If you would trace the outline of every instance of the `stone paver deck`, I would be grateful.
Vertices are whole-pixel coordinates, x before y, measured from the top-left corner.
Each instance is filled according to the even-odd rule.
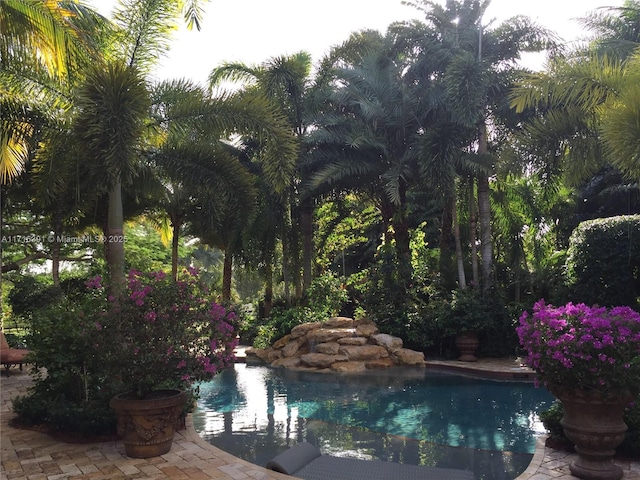
[[[275,473],[235,457],[207,443],[196,433],[189,416],[186,430],[176,433],[171,451],[165,455],[148,459],[133,459],[125,456],[123,443],[115,441],[86,444],[75,444],[61,443],[40,432],[12,428],[9,423],[12,416],[11,398],[25,394],[32,378],[26,373],[12,368],[10,377],[3,371],[0,380],[0,436],[1,458],[0,478],[8,480],[78,480],[82,479],[103,480],[135,479],[216,480],[294,480],[294,477]],[[540,438],[532,461],[528,468],[517,480],[563,480],[576,479],[570,474],[568,466],[574,455],[544,447],[544,439]],[[501,378],[527,378],[532,373],[520,365],[516,360],[498,361],[494,360],[482,360],[472,364],[461,364],[457,362],[428,362],[428,368],[455,370],[463,369],[468,372]],[[640,462],[618,462],[625,471],[624,480],[640,480]]]

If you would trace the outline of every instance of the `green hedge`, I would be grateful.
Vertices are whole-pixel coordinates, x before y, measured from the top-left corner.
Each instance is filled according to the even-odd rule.
[[[571,235],[567,261],[567,280],[571,299],[574,303],[581,302],[606,306],[626,305],[637,308],[640,291],[640,215],[612,217],[586,221],[579,224]]]

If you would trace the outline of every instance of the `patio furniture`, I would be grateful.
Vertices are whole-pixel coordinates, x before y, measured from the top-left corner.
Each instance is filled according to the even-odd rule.
[[[473,472],[464,470],[402,464],[377,460],[363,460],[322,455],[316,447],[306,442],[297,444],[268,462],[266,468],[277,472],[286,474],[306,480],[474,480]]]
[[[11,348],[8,344],[2,330],[0,330],[0,362],[5,368],[9,376],[9,369],[14,365],[18,365],[21,371],[23,363],[26,363],[25,358],[31,351],[27,349],[23,349]]]

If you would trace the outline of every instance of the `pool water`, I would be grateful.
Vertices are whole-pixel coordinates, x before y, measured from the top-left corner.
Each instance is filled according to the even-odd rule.
[[[200,398],[192,419],[197,432],[211,444],[247,461],[263,466],[272,458],[298,442],[307,441],[317,446],[323,454],[472,470],[477,480],[507,480],[515,478],[526,469],[534,453],[536,437],[546,432],[536,414],[549,407],[553,399],[549,392],[526,382],[491,381],[459,375],[436,373],[423,368],[400,368],[356,374],[334,374],[292,371],[267,367],[238,364],[200,386]]]

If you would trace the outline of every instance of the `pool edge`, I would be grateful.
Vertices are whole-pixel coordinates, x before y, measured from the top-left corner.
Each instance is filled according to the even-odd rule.
[[[513,480],[528,480],[537,473],[541,466],[546,452],[546,448],[545,443],[546,443],[547,435],[544,435],[537,437],[535,450],[531,461],[525,471]]]
[[[196,430],[193,423],[193,415],[190,413],[186,416],[184,436],[190,441],[202,448],[213,452],[215,456],[223,460],[230,466],[239,465],[254,471],[257,475],[252,475],[250,470],[242,472],[247,476],[241,478],[254,478],[264,480],[304,480],[297,477],[283,474],[270,470],[242,459],[214,446],[201,437]]]
[[[270,470],[242,459],[214,446],[201,437],[194,427],[192,414],[188,414],[186,421],[186,430],[185,435],[194,443],[198,445],[202,448],[211,450],[217,457],[224,458],[230,464],[240,464],[246,467],[252,467],[259,471],[279,480],[302,480],[297,477],[281,474]],[[542,464],[546,451],[545,442],[548,435],[543,435],[536,438],[536,444],[533,456],[526,470],[513,480],[528,480],[532,477],[537,474]]]

